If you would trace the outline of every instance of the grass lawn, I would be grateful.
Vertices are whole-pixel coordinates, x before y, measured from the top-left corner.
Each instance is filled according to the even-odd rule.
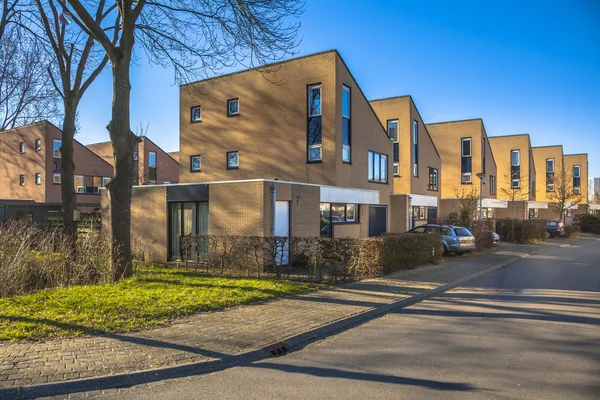
[[[124,280],[118,283],[92,286],[79,286],[45,290],[27,295],[5,298],[0,298],[0,340],[32,339],[112,332],[120,332],[161,325],[175,318],[203,311],[213,310],[270,299],[280,296],[295,294],[311,290],[312,286],[282,280],[231,278],[209,276],[182,270],[151,268],[139,276]]]

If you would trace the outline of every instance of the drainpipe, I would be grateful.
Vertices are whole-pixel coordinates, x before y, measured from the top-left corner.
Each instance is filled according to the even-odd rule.
[[[272,225],[271,236],[275,237],[276,221],[276,186],[273,184],[271,187],[272,198],[273,212],[273,221]]]
[[[413,220],[412,203],[412,197],[410,196],[408,197],[409,201],[409,229],[410,231],[413,227]]]

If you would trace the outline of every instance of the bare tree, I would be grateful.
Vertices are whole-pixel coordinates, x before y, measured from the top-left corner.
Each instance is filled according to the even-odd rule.
[[[509,162],[509,168],[510,172],[504,175],[504,184],[500,186],[498,190],[500,193],[502,198],[508,201],[511,208],[511,216],[514,221],[515,217],[515,209],[517,205],[516,203],[522,201],[529,201],[529,192],[523,188],[523,182],[528,182],[528,178],[527,174],[523,174],[520,170],[513,169]]]
[[[460,224],[466,226],[470,225],[473,221],[476,215],[479,201],[479,191],[474,187],[468,188],[463,186],[459,189],[455,187],[455,195],[457,202],[454,209],[457,214],[457,218]]]
[[[60,112],[58,105],[58,96],[51,87],[50,79],[46,72],[46,67],[49,62],[49,58],[35,39],[30,33],[19,28],[21,17],[21,9],[16,7],[20,4],[16,1],[1,0],[0,17],[0,131],[48,119],[55,121]]]
[[[181,81],[192,76],[196,77],[213,73],[224,67],[247,61],[251,66],[259,66],[282,58],[291,53],[297,45],[297,30],[299,25],[290,19],[299,15],[303,8],[303,0],[186,0],[170,1],[124,0],[115,2],[119,23],[112,25],[96,20],[92,15],[112,12],[80,0],[68,0],[63,3],[74,16],[73,20],[103,47],[112,64],[113,87],[112,116],[108,129],[115,157],[114,163],[115,171],[113,179],[107,186],[111,210],[111,221],[113,274],[114,280],[132,274],[131,254],[130,213],[132,178],[134,172],[133,153],[137,139],[131,130],[130,117],[130,71],[135,41],[139,41],[150,61],[157,64],[174,67],[176,80]],[[110,32],[118,36],[118,41],[111,40]]]
[[[75,165],[73,160],[74,138],[77,128],[76,123],[78,106],[85,92],[107,64],[108,58],[102,48],[77,25],[70,24],[69,16],[58,0],[34,0],[29,2],[26,17],[21,27],[36,36],[38,42],[48,54],[52,54],[52,63],[46,67],[41,75],[49,78],[48,87],[61,98],[63,107],[61,158],[60,166],[61,176],[61,189],[63,216],[65,231],[71,238],[73,254],[76,247],[77,233],[77,224],[74,220],[74,212],[76,201],[74,182]],[[102,12],[106,0],[101,0],[93,20],[100,24],[107,15]]]
[[[560,167],[557,172],[550,176],[547,176],[547,181],[550,180],[554,186],[554,190],[547,193],[547,196],[553,207],[556,211],[559,218],[564,224],[565,215],[570,206],[579,204],[582,200],[580,192],[576,191],[574,185],[574,178],[572,172],[567,170],[564,162],[562,162]]]

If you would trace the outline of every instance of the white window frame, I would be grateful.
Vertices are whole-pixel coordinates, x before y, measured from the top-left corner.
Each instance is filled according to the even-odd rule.
[[[350,203],[348,204],[346,204],[346,222],[355,222],[356,220],[357,207],[356,204]],[[351,206],[354,208],[354,213],[352,218],[351,220],[348,216],[348,207]]]
[[[308,160],[311,161],[318,161],[322,160],[322,144],[312,144],[308,146],[309,151],[308,152]],[[318,158],[312,158],[311,156],[312,152],[310,151],[314,149],[318,149],[319,150],[319,154]]]
[[[74,175],[74,182],[75,192],[78,193],[85,193],[85,179],[84,175]],[[81,178],[82,182],[82,186],[77,186],[76,184],[76,180],[77,178]],[[80,189],[81,187],[81,191]]]
[[[462,176],[462,184],[471,184],[472,182],[472,173],[463,173]]]
[[[496,195],[496,178],[494,175],[490,175],[490,194],[494,195],[495,193]]]
[[[574,165],[573,168],[573,174],[574,178],[581,178],[581,166],[579,165]],[[577,174],[575,174],[575,169],[577,169]]]
[[[202,169],[201,164],[201,155],[194,155],[190,157],[190,171],[193,172],[200,172]],[[196,169],[194,169],[194,159],[197,158],[198,158],[198,168]]]
[[[309,119],[311,117],[322,116],[322,84],[317,84],[308,86],[308,93],[309,93],[314,89],[319,89],[319,112],[317,113],[312,114],[312,111],[310,106],[310,102],[311,100],[310,95],[308,95],[307,104],[308,115]]]
[[[36,151],[40,151],[41,149],[41,139],[36,139],[35,142],[35,149]]]
[[[41,173],[37,172],[39,173],[35,173],[35,184],[37,185],[41,185]]]
[[[555,171],[555,159],[553,158],[547,158],[546,161],[546,173],[554,173]],[[548,169],[548,161],[552,161],[552,169],[550,172]]]
[[[19,180],[20,178],[20,186],[25,186],[25,175],[23,174],[21,174]]]
[[[19,150],[21,154],[24,154],[25,152],[25,142],[20,142],[19,146]]]
[[[232,99],[228,99],[227,102],[227,114],[229,117],[234,116],[236,116],[240,114],[240,107],[239,98],[236,98]],[[238,103],[237,104],[237,111],[232,113],[230,110],[230,104],[234,102]]]
[[[470,138],[461,138],[461,157],[472,157],[472,138],[468,137]],[[465,155],[464,152],[464,144],[462,144],[466,141],[470,142],[469,143],[469,155]]]
[[[351,137],[351,129],[350,125],[351,117],[351,88],[345,85],[342,85],[342,121],[344,118],[348,119],[348,144],[342,144],[342,161],[345,163],[351,163],[351,153],[350,149]],[[346,91],[348,98],[348,105],[347,114],[344,113],[344,105],[343,98]]]
[[[53,173],[53,184],[61,184],[61,175],[62,174],[54,172],[56,173]]]
[[[196,106],[194,106],[190,108],[190,122],[193,123],[202,121],[202,109],[200,105]],[[198,110],[198,117],[196,120],[194,117],[194,111],[197,110]]]
[[[511,150],[511,166],[520,166],[520,150],[516,149],[517,150]],[[513,156],[512,158],[513,153],[516,153],[517,155],[517,164],[515,165],[513,165]]]
[[[322,83],[307,86],[307,112],[308,118],[322,116]],[[322,142],[317,144],[309,144],[307,147],[307,158],[309,162],[322,161]],[[319,108],[318,113],[312,113],[311,106],[311,98],[310,94],[313,89],[319,89]],[[319,158],[311,158],[312,150],[318,149]],[[322,128],[322,119],[321,121],[321,130]],[[307,137],[308,139],[308,132]]]
[[[53,158],[57,159],[61,159],[60,149],[62,146],[62,140],[60,139],[53,139]],[[60,144],[58,148],[58,150],[55,150],[56,146],[55,145],[58,141]],[[57,157],[56,152],[58,151],[58,152],[59,155]]]
[[[102,186],[100,187],[105,188],[106,188],[106,184],[107,184],[113,179],[109,177],[102,177]]]

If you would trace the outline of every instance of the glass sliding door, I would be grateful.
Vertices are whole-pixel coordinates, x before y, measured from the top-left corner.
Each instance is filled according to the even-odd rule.
[[[169,219],[170,217],[169,241],[170,259],[181,259],[182,255],[181,240],[181,236],[186,235],[204,235],[208,234],[208,203],[204,202],[173,202],[169,204]],[[199,249],[195,246],[187,251],[191,252],[185,256],[189,257],[195,255],[206,253],[207,247],[207,243],[202,242]]]

